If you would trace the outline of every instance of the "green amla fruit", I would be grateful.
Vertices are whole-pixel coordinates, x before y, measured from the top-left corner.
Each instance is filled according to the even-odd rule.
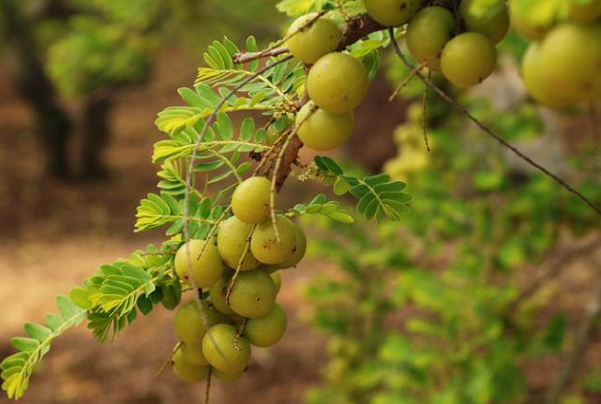
[[[255,224],[260,222],[267,218],[270,212],[271,183],[267,178],[255,176],[247,179],[237,186],[232,196],[231,203],[232,209],[236,217],[243,222],[249,224]]]
[[[381,24],[387,26],[399,26],[408,22],[418,10],[420,6],[420,0],[365,0],[365,6],[369,15],[376,21]]]
[[[260,347],[268,347],[274,345],[282,338],[285,333],[287,325],[287,315],[285,310],[280,305],[276,303],[270,312],[261,317],[249,319],[244,330],[244,335],[247,337],[251,344]]]
[[[236,216],[232,216],[222,223],[219,230],[217,241],[218,250],[222,258],[229,267],[233,268],[237,268],[246,249],[245,256],[242,261],[241,270],[250,270],[258,267],[260,263],[252,254],[250,247],[246,250],[247,243],[253,226],[239,220]]]
[[[335,22],[327,18],[318,18],[316,21],[317,13],[311,13],[300,17],[292,23],[288,31],[288,36],[296,32],[287,42],[288,47],[292,55],[306,64],[313,64],[322,56],[336,50],[341,40],[342,34],[339,28]]]
[[[188,345],[195,346],[200,346],[204,335],[209,328],[225,320],[224,316],[205,300],[201,300],[195,299],[182,305],[177,312],[174,319],[176,332],[181,341]]]
[[[218,379],[225,382],[232,382],[237,380],[243,375],[244,371],[245,370],[241,370],[236,372],[224,372],[219,370],[215,368],[213,368],[212,375],[216,377]]]
[[[250,359],[251,349],[249,341],[244,336],[238,336],[234,327],[226,324],[219,324],[214,326],[208,331],[203,339],[202,346],[203,353],[211,365],[222,372],[233,373],[241,371],[246,367]]]
[[[322,109],[317,109],[313,102],[309,102],[299,111],[296,122],[299,127],[297,135],[304,144],[312,150],[327,151],[333,150],[343,145],[351,135],[354,127],[354,117],[352,112],[340,113],[334,113],[328,112]]]
[[[226,301],[226,295],[228,286],[231,276],[224,276],[209,289],[209,294],[211,301],[217,310],[226,315],[231,315],[235,313],[229,306]]]
[[[276,215],[276,219],[275,226],[277,226],[279,237],[279,241],[272,220],[268,219],[262,222],[256,227],[251,240],[251,250],[255,258],[259,261],[265,264],[280,264],[294,255],[294,250],[296,246],[296,231],[295,226],[289,219],[282,215]]]
[[[208,288],[220,278],[224,270],[223,262],[215,245],[211,241],[201,240],[191,240],[186,243],[177,251],[174,264],[176,272],[181,279],[188,284],[191,284],[190,279],[190,274],[192,274],[195,286],[201,288]]]
[[[241,316],[251,318],[265,316],[274,306],[277,293],[276,287],[271,277],[265,272],[261,270],[252,270],[254,271],[241,272],[234,281],[229,301],[230,306],[233,311]]]
[[[187,383],[194,383],[202,381],[206,379],[208,375],[209,371],[209,366],[198,366],[191,363],[184,359],[183,355],[179,349],[173,356],[173,368],[174,372],[178,378]]]

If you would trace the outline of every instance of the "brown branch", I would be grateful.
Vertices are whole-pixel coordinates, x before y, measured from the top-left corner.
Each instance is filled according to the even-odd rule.
[[[343,50],[348,46],[356,42],[368,34],[385,29],[385,27],[379,24],[366,15],[360,15],[349,19],[342,29],[342,38],[338,50]],[[234,55],[232,59],[236,63],[247,63],[259,59],[281,55],[288,52],[288,47],[280,46],[286,41],[282,40],[273,47],[257,52],[242,52]],[[307,24],[308,25],[312,24],[312,21]],[[285,39],[289,39],[288,35]]]
[[[421,73],[417,71],[416,76],[418,77],[442,99],[458,112],[466,117],[483,131],[494,139],[503,146],[511,151],[531,166],[553,180],[569,192],[576,196],[600,216],[601,216],[601,208],[596,205],[579,191],[574,188],[564,180],[533,160],[494,132],[470,113],[467,109],[452,98],[429,79]],[[400,59],[410,70],[415,69],[413,65],[406,57],[395,40],[393,28],[389,28],[389,35],[395,52]]]
[[[284,54],[288,52],[288,47],[276,47],[278,48],[268,49],[257,52],[247,52],[235,54],[232,59],[235,63],[239,63],[244,64],[258,59],[277,56]]]
[[[584,245],[577,246],[567,251],[559,257],[545,273],[536,279],[526,288],[516,298],[508,307],[508,313],[514,312],[515,309],[524,301],[531,297],[548,280],[556,277],[578,259],[588,256],[601,248],[601,238],[597,238]]]
[[[559,404],[563,390],[573,377],[576,372],[584,354],[590,342],[596,320],[601,316],[601,276],[595,287],[593,299],[590,306],[586,310],[585,315],[576,334],[573,346],[567,357],[563,362],[564,364],[555,382],[551,387],[545,400],[545,404]],[[595,261],[594,264],[598,267],[599,263]],[[601,271],[597,272],[601,275]]]

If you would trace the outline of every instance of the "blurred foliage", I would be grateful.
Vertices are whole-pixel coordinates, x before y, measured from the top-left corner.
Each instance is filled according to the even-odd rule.
[[[244,2],[205,0],[58,0],[63,10],[59,15],[45,15],[40,9],[45,5],[45,0],[27,0],[14,3],[19,6],[19,12],[30,21],[39,51],[46,56],[46,69],[61,92],[69,96],[81,97],[98,90],[107,89],[144,82],[148,77],[162,45],[184,43],[192,49],[192,54],[197,58],[201,56],[200,50],[210,43],[214,32],[218,31],[236,40],[250,30],[265,36],[277,33],[280,21],[271,3],[266,0],[261,0],[263,7],[255,2]],[[0,35],[0,52],[4,49]]]
[[[484,138],[480,131],[429,94],[427,114],[428,134],[432,149],[429,153],[424,146],[422,96],[424,87],[417,79],[402,90],[405,98],[417,100],[408,108],[407,121],[394,132],[400,155],[387,163],[386,171],[393,178],[411,183],[413,213],[398,224],[390,223],[349,227],[321,219],[305,218],[321,226],[322,236],[311,245],[310,252],[333,263],[337,271],[320,274],[305,288],[308,299],[316,304],[311,323],[329,336],[329,357],[323,386],[310,391],[306,399],[309,404],[415,403],[450,404],[520,403],[527,397],[527,379],[520,366],[527,361],[561,353],[568,336],[565,314],[558,312],[548,313],[553,290],[545,283],[531,297],[521,300],[519,282],[525,278],[519,273],[544,261],[552,252],[561,251],[565,239],[575,240],[591,235],[601,224],[596,215],[547,177],[512,162],[503,146]],[[521,143],[539,140],[544,131],[540,108],[527,101],[503,112],[493,109],[487,100],[467,93],[459,97],[470,111],[509,141]],[[599,150],[583,144],[568,159],[563,173],[592,200],[601,200]],[[503,46],[504,52],[519,61],[524,49],[521,37],[510,36]],[[396,84],[409,72],[392,60],[388,76]],[[599,374],[592,372],[582,380],[582,391],[597,391]],[[573,392],[570,399],[582,402],[581,396]]]

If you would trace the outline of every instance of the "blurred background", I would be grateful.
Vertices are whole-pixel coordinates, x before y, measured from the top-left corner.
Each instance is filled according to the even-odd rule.
[[[385,172],[408,183],[414,198],[413,213],[400,223],[376,225],[359,220],[353,227],[310,218],[304,225],[311,241],[309,257],[298,268],[284,272],[280,301],[289,312],[289,329],[283,340],[271,350],[255,349],[249,373],[233,384],[213,383],[212,403],[377,403],[483,404],[488,403],[601,403],[601,247],[600,220],[578,200],[518,160],[430,94],[425,116],[422,108],[423,86],[411,82],[392,103],[387,99],[408,72],[387,54],[366,101],[357,112],[357,128],[351,141],[336,155],[348,169],[360,173]],[[162,137],[152,122],[163,108],[181,103],[175,89],[192,85],[206,45],[224,35],[240,45],[252,33],[262,47],[281,35],[289,20],[275,9],[276,0],[0,0],[0,257],[0,357],[13,353],[9,338],[20,334],[24,321],[39,321],[54,309],[54,297],[80,283],[99,266],[163,238],[160,232],[134,234],[135,212],[140,199],[156,189],[156,167],[151,164],[152,144]],[[205,387],[183,385],[167,370],[158,381],[155,377],[176,341],[171,312],[156,310],[110,344],[98,345],[83,326],[58,340],[33,381],[22,403],[176,403],[203,400]],[[526,96],[517,68],[527,43],[512,33],[502,42],[499,70],[484,85],[456,97],[496,131],[552,171],[562,175],[594,201],[601,203],[601,174],[599,114],[583,107],[557,113],[537,106]],[[319,187],[293,180],[286,184],[284,203],[307,202],[306,195],[324,192]],[[422,140],[425,125],[433,151],[428,153]]]

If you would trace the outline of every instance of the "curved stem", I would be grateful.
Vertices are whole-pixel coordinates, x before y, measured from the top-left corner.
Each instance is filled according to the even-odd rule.
[[[567,183],[567,182],[533,160],[494,132],[474,116],[462,105],[457,102],[432,82],[433,81],[419,72],[416,72],[416,76],[420,78],[423,82],[454,109],[458,112],[466,117],[475,124],[483,131],[494,139],[503,146],[515,154],[521,159],[534,168],[553,180],[569,192],[577,197],[591,208],[596,213],[601,217],[601,207],[598,206],[580,192]],[[389,28],[389,34],[393,48],[396,54],[400,59],[411,71],[414,67],[401,50],[395,38],[393,28]]]

